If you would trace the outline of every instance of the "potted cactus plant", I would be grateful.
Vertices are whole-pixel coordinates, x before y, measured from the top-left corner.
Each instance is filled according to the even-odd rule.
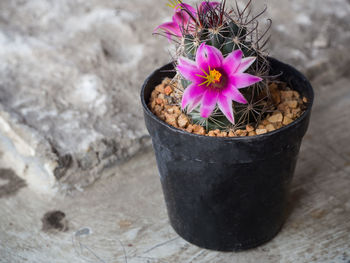
[[[255,247],[271,239],[279,232],[286,217],[286,207],[289,185],[293,175],[302,138],[307,130],[313,99],[313,90],[307,79],[294,68],[268,56],[263,49],[266,43],[266,31],[260,35],[256,16],[251,18],[249,10],[250,0],[245,8],[227,8],[225,1],[219,2],[204,1],[194,7],[180,1],[172,1],[168,4],[175,10],[171,21],[156,27],[155,32],[162,34],[175,43],[176,52],[174,61],[158,69],[147,78],[142,88],[141,97],[147,129],[151,135],[170,221],[175,231],[187,241],[204,248],[223,251],[237,251]]]

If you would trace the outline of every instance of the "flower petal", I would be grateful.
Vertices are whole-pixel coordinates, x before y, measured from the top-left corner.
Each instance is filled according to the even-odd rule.
[[[174,23],[176,23],[181,31],[186,30],[193,31],[194,27],[192,19],[188,13],[184,10],[180,9],[178,9],[172,18]]]
[[[204,70],[206,72],[210,71],[209,70],[209,66],[211,69],[217,68],[221,66],[224,58],[223,57],[221,51],[216,48],[212,46],[207,45],[203,42],[198,49],[196,55],[196,61],[199,68]]]
[[[192,14],[192,16],[196,17],[197,15],[196,9],[190,5],[185,3],[182,3],[178,4],[175,8],[177,12],[180,11],[185,10],[184,12],[188,11],[188,12]]]
[[[214,109],[215,108],[219,93],[216,90],[212,89],[207,89],[204,94],[202,101],[200,110],[200,114],[202,118],[207,118],[210,116]]]
[[[220,109],[229,121],[233,124],[235,123],[233,113],[232,102],[231,98],[229,98],[220,94],[218,98],[218,105]]]
[[[187,108],[187,112],[189,113],[193,111],[201,102],[203,97],[203,95],[199,95],[201,96],[196,97],[189,105]]]
[[[230,98],[230,99],[240,103],[246,104],[247,102],[247,101],[244,97],[235,86],[230,85],[223,90],[222,91],[220,95],[225,97]]]
[[[168,22],[164,23],[155,28],[153,32],[155,32],[159,29],[160,29],[164,30],[167,34],[169,40],[169,36],[171,38],[172,35],[179,37],[183,36],[182,35],[182,33],[178,25],[179,24],[177,24],[173,22]]]
[[[181,105],[182,109],[185,109],[188,104],[193,103],[193,102],[198,96],[203,95],[204,91],[205,93],[205,88],[197,85],[195,84],[190,84],[185,90],[183,94],[182,99]]]
[[[154,32],[158,30],[159,29],[163,29],[167,34],[168,39],[171,40],[171,34],[176,36],[178,37],[182,37],[182,29],[187,29],[185,30],[193,31],[193,27],[194,27],[191,23],[192,19],[189,13],[194,17],[196,17],[196,10],[191,6],[187,4],[183,3],[180,4],[175,7],[175,12],[172,18],[172,22],[163,23],[154,29]]]
[[[236,72],[240,65],[242,60],[243,53],[241,50],[237,49],[231,53],[224,59],[223,64],[223,68],[228,75],[231,75]]]
[[[236,89],[231,95],[231,99],[235,101],[243,104],[247,104],[248,102],[242,94]]]
[[[242,59],[241,63],[238,68],[237,71],[238,72],[242,73],[248,69],[254,62],[256,59],[256,57],[248,57],[243,59]]]
[[[245,73],[237,73],[231,76],[230,75],[230,80],[233,85],[238,89],[247,87],[252,85],[262,80],[262,78],[252,75]]]
[[[191,81],[197,83],[201,83],[203,82],[203,78],[202,78],[197,75],[203,75],[203,72],[197,68],[197,66],[195,62],[189,59],[184,57],[180,57],[178,61],[177,70],[180,72],[182,76]]]
[[[218,5],[220,5],[220,3],[218,2],[210,2],[204,1],[200,4],[199,8],[199,12],[200,14],[204,14],[210,11],[211,10],[215,10]]]
[[[232,85],[227,85],[223,90],[222,88],[221,95],[222,95],[226,97],[229,97],[230,99],[231,95],[232,94],[238,89]]]

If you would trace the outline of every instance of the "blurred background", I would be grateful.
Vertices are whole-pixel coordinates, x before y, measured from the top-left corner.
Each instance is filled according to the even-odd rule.
[[[4,235],[7,224],[15,220],[11,215],[15,208],[39,234],[40,218],[52,203],[41,203],[49,196],[54,197],[58,192],[73,195],[94,183],[97,179],[112,176],[122,181],[125,175],[134,176],[145,169],[128,160],[132,157],[139,158],[140,164],[151,165],[149,174],[157,173],[152,154],[147,153],[151,142],[144,125],[139,93],[144,79],[155,69],[170,61],[171,46],[165,38],[151,35],[157,25],[171,19],[172,9],[166,6],[166,1],[152,0],[0,0],[0,204],[3,200],[4,214],[0,218],[7,218],[0,228],[0,251],[10,259],[17,253],[15,242],[6,250],[6,244],[12,235]],[[295,199],[299,198],[304,184],[309,186],[307,191],[320,195],[310,197],[332,210],[341,205],[342,217],[328,221],[326,229],[334,228],[348,216],[350,207],[348,190],[343,190],[345,185],[350,187],[349,175],[350,171],[350,86],[350,0],[274,0],[260,1],[254,0],[253,5],[255,14],[267,6],[267,11],[261,19],[262,26],[268,17],[272,19],[271,38],[268,48],[271,56],[294,66],[305,74],[313,84],[316,96],[310,128],[303,147],[295,185],[296,189]],[[330,249],[340,262],[348,262],[350,247],[350,225],[343,223],[335,248]],[[153,189],[144,175],[143,179],[133,179],[130,191],[140,192],[132,186],[139,180],[144,180],[149,189],[145,190],[156,207],[163,205],[157,177],[155,195],[149,192]],[[161,209],[163,233],[157,237],[160,241],[171,231],[166,227],[166,216]],[[53,198],[58,206],[65,207],[79,218],[77,210]],[[318,236],[313,239],[306,238],[304,252],[315,242],[322,237]],[[14,230],[12,237],[26,236],[28,229]],[[305,258],[301,262],[332,262],[320,256],[314,261]],[[117,199],[110,189],[103,202]],[[76,223],[75,228],[88,217],[86,212]],[[265,256],[266,262],[277,262],[278,257],[270,261],[266,253],[259,251]],[[314,222],[306,220],[302,227],[308,228]],[[173,254],[169,253],[169,262],[186,262],[173,260]],[[59,241],[44,237],[51,245]],[[35,254],[21,252],[24,259]],[[83,201],[84,195],[80,205],[88,207],[90,203]],[[38,255],[35,262],[55,262],[42,260]],[[24,209],[27,205],[26,200],[35,200],[27,207],[28,211]],[[158,224],[155,218],[145,225]],[[19,258],[13,261],[2,261],[0,255],[0,262],[22,262]],[[234,1],[227,0],[228,7],[234,5]],[[292,256],[280,262],[292,262]],[[150,214],[145,207],[141,215]],[[326,251],[325,247],[319,247],[318,252]],[[248,1],[238,1],[241,6]],[[138,227],[145,227],[141,220]],[[332,189],[332,193],[327,193],[327,189]],[[15,197],[20,192],[23,197]],[[42,245],[36,243],[36,249]],[[288,249],[296,248],[293,244]]]

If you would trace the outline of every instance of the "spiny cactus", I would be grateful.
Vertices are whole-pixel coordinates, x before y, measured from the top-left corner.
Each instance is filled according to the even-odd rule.
[[[175,36],[178,41],[176,57],[185,58],[195,62],[199,47],[203,47],[203,43],[208,46],[214,47],[221,52],[223,57],[227,57],[235,52],[239,49],[243,54],[243,58],[257,57],[254,63],[247,69],[247,73],[259,77],[259,81],[255,80],[250,86],[240,90],[241,94],[245,97],[242,99],[233,99],[233,112],[234,118],[230,120],[230,113],[221,110],[219,101],[209,116],[204,117],[203,109],[199,107],[199,102],[195,105],[188,106],[186,112],[193,122],[202,126],[209,130],[229,130],[233,128],[238,128],[250,123],[257,123],[262,117],[266,110],[270,100],[268,86],[268,78],[269,66],[263,49],[268,39],[266,36],[269,26],[263,34],[259,34],[258,29],[259,25],[257,18],[263,14],[265,10],[253,17],[250,13],[252,0],[250,0],[244,8],[240,9],[237,3],[235,8],[227,9],[225,0],[219,2],[214,2],[204,1],[196,9],[180,1],[176,3],[172,2],[175,12],[172,24],[168,27],[164,24],[156,29],[163,29],[169,39],[174,39]],[[215,84],[221,79],[225,78],[225,72],[216,71],[215,69],[211,70],[209,64],[209,70],[201,77],[207,80],[197,86],[208,84],[213,85],[214,89],[219,89],[223,87]],[[179,65],[177,74],[175,78],[178,84],[178,87],[184,91],[191,85],[191,81],[180,73],[181,65]],[[178,99],[178,104],[182,103],[183,109],[183,94],[179,94]]]

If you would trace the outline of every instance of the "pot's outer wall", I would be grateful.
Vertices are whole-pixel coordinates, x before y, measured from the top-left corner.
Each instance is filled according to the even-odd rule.
[[[285,219],[288,188],[293,175],[302,138],[307,130],[314,95],[311,85],[303,75],[292,67],[270,58],[271,74],[282,74],[279,78],[308,98],[308,107],[305,113],[290,125],[266,134],[250,137],[236,137],[222,138],[202,136],[188,133],[175,128],[163,122],[150,112],[147,106],[151,91],[166,77],[174,77],[173,65],[169,64],[157,70],[146,80],[142,89],[141,95],[146,125],[151,136],[155,152],[163,190],[171,224],[177,233],[189,242],[205,248],[224,251],[236,251],[255,247],[273,238],[279,231]]]

